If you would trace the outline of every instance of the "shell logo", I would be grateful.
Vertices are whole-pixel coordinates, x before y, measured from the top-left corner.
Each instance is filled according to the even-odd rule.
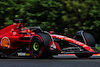
[[[3,37],[1,40],[1,46],[5,48],[9,48],[10,46],[10,41],[8,37]]]

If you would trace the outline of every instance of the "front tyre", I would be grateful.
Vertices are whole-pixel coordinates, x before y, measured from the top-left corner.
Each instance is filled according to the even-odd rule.
[[[51,40],[50,36],[47,34],[42,33],[38,33],[37,36],[33,37],[29,46],[29,51],[32,57],[35,58],[48,58],[52,56],[49,51],[49,43]]]
[[[30,48],[29,51],[30,53],[33,58],[37,58],[41,56],[43,52],[43,48],[42,43],[40,39],[40,38],[37,37],[33,40],[32,41],[29,48]]]

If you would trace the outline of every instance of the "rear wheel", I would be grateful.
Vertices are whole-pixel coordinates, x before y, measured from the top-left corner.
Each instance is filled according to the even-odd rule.
[[[49,51],[49,43],[51,40],[49,35],[47,34],[41,33],[36,34],[39,36],[37,36],[32,38],[32,40],[29,46],[29,51],[32,57],[35,58],[48,58],[52,56]],[[43,41],[43,42],[42,43],[42,41]]]
[[[85,36],[79,35],[81,34],[76,34],[75,39],[86,44],[91,47],[95,47],[95,41],[94,37],[90,34],[86,32],[83,32],[83,35]],[[92,53],[76,53],[75,55],[79,58],[88,58],[93,55],[92,54]]]

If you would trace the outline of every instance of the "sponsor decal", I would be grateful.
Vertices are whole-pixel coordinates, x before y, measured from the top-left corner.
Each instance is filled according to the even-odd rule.
[[[14,32],[13,31],[13,35],[16,35],[18,33]]]
[[[71,38],[66,38],[66,40],[71,40]]]
[[[17,23],[13,23],[13,25],[17,25]]]

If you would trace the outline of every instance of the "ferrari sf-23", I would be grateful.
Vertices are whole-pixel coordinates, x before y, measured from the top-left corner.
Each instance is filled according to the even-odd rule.
[[[66,36],[59,35],[52,33],[52,31],[49,33],[45,31],[43,31],[40,27],[36,26],[30,27],[23,27],[23,25],[20,21],[22,20],[20,19],[16,19],[14,24],[13,22],[13,24],[1,29],[0,32],[0,57],[16,56],[21,55],[17,53],[26,52],[25,56],[26,55],[29,55],[34,58],[48,58],[54,56],[52,55],[65,54],[74,54],[79,58],[83,58],[87,57],[88,58],[94,54],[98,53],[96,49],[95,48],[95,40],[93,36],[89,33],[82,31],[78,31],[73,38],[70,38]]]

